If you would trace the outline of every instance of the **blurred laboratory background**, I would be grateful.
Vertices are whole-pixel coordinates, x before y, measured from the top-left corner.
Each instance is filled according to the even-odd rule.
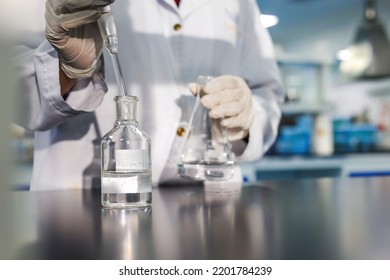
[[[337,177],[341,176],[356,177],[390,175],[390,44],[388,39],[390,28],[390,0],[272,0],[257,0],[263,15],[268,15],[269,30],[276,46],[276,52],[285,87],[286,99],[282,109],[283,116],[276,142],[263,160],[254,164],[244,164],[245,179],[251,181],[259,179]]]
[[[390,29],[390,0],[257,0],[263,16],[262,21],[267,26],[275,45],[275,49],[286,92],[286,101],[282,108],[283,115],[277,140],[263,159],[257,162],[242,164],[244,181],[255,181],[263,179],[337,177],[356,177],[390,175],[390,45],[389,41]],[[13,180],[15,186],[24,187],[28,186],[33,158],[33,134],[13,124],[12,152],[19,171],[15,173]],[[35,32],[43,27],[43,22],[34,21],[37,17],[29,16],[24,19]],[[25,11],[42,15],[43,10],[29,9],[25,7]],[[28,6],[30,2],[16,1]]]

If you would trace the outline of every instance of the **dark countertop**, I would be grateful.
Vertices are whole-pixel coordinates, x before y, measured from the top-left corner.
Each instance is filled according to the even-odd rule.
[[[6,258],[19,259],[353,259],[390,259],[390,177],[372,177],[366,178],[268,181],[242,186],[227,185],[197,186],[177,186],[154,188],[152,209],[146,210],[105,210],[100,207],[100,193],[96,191],[78,191],[10,192],[7,200],[13,209],[7,209],[8,217],[12,217],[13,234],[0,236],[12,248]]]

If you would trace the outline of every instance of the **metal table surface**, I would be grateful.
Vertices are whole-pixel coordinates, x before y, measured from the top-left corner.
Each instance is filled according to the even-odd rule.
[[[153,189],[153,204],[149,210],[105,210],[100,207],[100,193],[96,191],[77,191],[11,192],[8,201],[14,210],[8,209],[8,216],[12,218],[13,235],[0,237],[13,247],[7,258],[18,259],[142,259],[299,259],[303,260],[318,259],[390,259],[390,177],[376,177],[372,178],[298,180],[292,181],[266,181],[242,186],[222,184],[199,186],[168,186]]]

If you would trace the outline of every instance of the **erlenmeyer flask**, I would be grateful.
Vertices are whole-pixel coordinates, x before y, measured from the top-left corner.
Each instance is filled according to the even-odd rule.
[[[205,94],[203,90],[207,83],[213,78],[209,76],[199,76],[197,80],[197,93],[195,105],[189,122],[184,142],[181,151],[178,164],[178,172],[181,177],[199,181],[212,180],[228,180],[234,175],[234,163],[232,154],[230,144],[227,138],[225,129],[220,124],[220,119],[211,119],[209,116],[209,110],[204,107],[200,101],[201,97]]]

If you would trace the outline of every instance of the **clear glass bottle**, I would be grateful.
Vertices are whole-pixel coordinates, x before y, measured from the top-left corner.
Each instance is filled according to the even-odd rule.
[[[101,182],[102,194],[101,198],[103,207],[112,208],[143,208],[151,206],[152,196],[151,163],[151,140],[140,128],[136,117],[137,111],[137,104],[138,98],[134,96],[117,96],[113,99],[116,102],[117,118],[113,128],[104,136],[101,143],[102,157],[102,175]]]
[[[231,179],[234,174],[234,161],[230,143],[228,140],[225,128],[220,125],[220,119],[211,119],[209,116],[209,110],[203,106],[200,100],[204,93],[203,88],[214,78],[210,76],[199,76],[197,79],[197,91],[196,102],[191,116],[189,122],[184,143],[181,149],[178,165],[178,173],[181,177],[198,181],[219,181]]]

